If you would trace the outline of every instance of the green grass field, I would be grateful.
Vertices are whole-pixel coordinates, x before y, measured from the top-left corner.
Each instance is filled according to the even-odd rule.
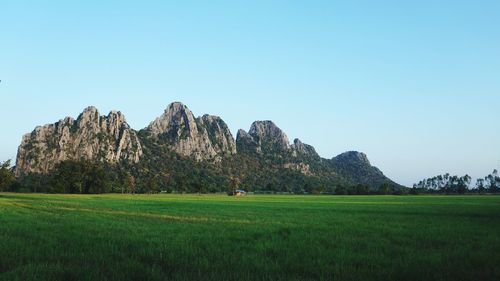
[[[494,196],[399,196],[250,196],[243,198],[234,198],[220,195],[87,195],[44,195],[0,193],[0,280],[346,280],[500,280],[500,196]]]

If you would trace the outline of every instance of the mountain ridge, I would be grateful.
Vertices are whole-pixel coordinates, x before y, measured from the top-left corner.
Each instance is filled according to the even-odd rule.
[[[173,173],[179,172],[173,162],[180,166],[188,165],[188,170],[194,167],[219,179],[236,175],[249,183],[265,188],[275,185],[286,184],[294,186],[310,181],[326,186],[348,184],[364,184],[374,187],[384,183],[388,183],[399,186],[370,164],[366,154],[359,152],[346,152],[329,159],[321,157],[313,146],[304,143],[297,138],[291,143],[286,133],[271,120],[257,121],[252,123],[248,132],[242,129],[238,130],[235,139],[226,123],[218,116],[206,114],[196,117],[188,107],[180,102],[174,102],[167,106],[163,113],[143,129],[135,130],[129,126],[123,114],[119,111],[112,111],[106,116],[101,116],[94,106],[86,107],[76,120],[68,117],[55,123],[36,127],[34,131],[24,136],[16,158],[16,175],[20,176],[35,173],[48,173],[62,161],[71,160],[90,160],[126,166],[140,178],[156,175],[140,171],[137,167],[149,172],[154,171],[160,174],[168,170]],[[286,183],[283,178],[289,179],[294,178],[293,183]],[[264,175],[267,170],[272,175]]]
[[[124,115],[119,111],[111,111],[107,116],[101,115],[95,107],[89,106],[75,119],[67,117],[55,123],[38,126],[30,133],[24,135],[16,158],[16,175],[20,175],[26,172],[46,173],[55,167],[58,162],[77,159],[94,160],[96,159],[112,163],[118,163],[122,158],[137,163],[142,155],[142,148],[136,133],[127,123]]]

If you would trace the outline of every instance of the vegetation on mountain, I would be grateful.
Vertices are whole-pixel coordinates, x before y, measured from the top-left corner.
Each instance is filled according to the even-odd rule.
[[[271,121],[257,121],[252,124],[249,131],[240,130],[235,141],[226,123],[220,117],[207,115],[198,118],[183,104],[177,102],[169,105],[163,114],[155,120],[146,128],[137,132],[130,128],[120,112],[113,111],[107,116],[100,116],[96,108],[90,106],[75,120],[69,117],[54,124],[36,128],[33,132],[24,136],[17,158],[16,172],[20,185],[16,188],[40,192],[85,193],[125,192],[152,193],[159,192],[200,193],[228,192],[232,178],[238,178],[238,187],[252,192],[273,193],[317,194],[322,193],[337,194],[360,194],[379,193],[379,188],[384,185],[385,193],[394,193],[405,189],[383,175],[381,171],[371,165],[364,153],[348,152],[331,159],[321,158],[313,147],[295,139],[292,144],[285,133]],[[131,176],[134,180],[132,189],[129,180]],[[96,183],[96,187],[90,188],[89,183]]]

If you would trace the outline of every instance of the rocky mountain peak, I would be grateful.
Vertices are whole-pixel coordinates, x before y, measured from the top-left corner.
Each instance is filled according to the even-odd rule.
[[[338,174],[340,174],[345,180],[351,184],[363,184],[378,188],[382,183],[387,183],[398,185],[386,177],[378,168],[371,165],[365,153],[354,151],[348,151],[333,158],[330,162]]]
[[[85,108],[81,114],[79,115],[78,120],[81,120],[82,123],[98,121],[100,116],[97,108],[93,106],[88,106],[90,107]]]
[[[355,151],[349,151],[344,153],[343,153],[334,158],[335,159],[339,161],[345,162],[362,164],[366,165],[371,166],[371,164],[366,154],[361,152]]]
[[[180,134],[176,137],[181,137],[181,134],[184,133],[191,137],[196,134],[197,128],[194,115],[188,107],[183,104],[179,102],[174,102],[169,105],[165,110],[163,114],[150,124],[147,129],[151,134],[156,137],[162,134],[171,133],[176,133]]]
[[[120,133],[131,128],[130,127],[129,125],[126,121],[125,116],[119,111],[111,111],[106,118],[102,119],[106,122],[101,122],[101,129],[108,132],[117,139],[119,138]]]
[[[124,114],[120,111],[119,111],[114,110],[110,111],[107,117],[118,121],[119,122],[126,122]]]
[[[245,139],[253,139],[245,130],[241,129],[239,129],[237,133],[237,141]]]
[[[222,119],[218,116],[206,114],[201,117],[201,118],[204,122],[211,123],[218,123],[222,121]]]
[[[234,164],[234,171],[246,182],[247,186],[267,187],[270,179],[277,180],[279,186],[289,186],[290,175],[298,178],[298,187],[303,188],[303,182],[320,180],[332,185],[343,184],[348,185],[363,184],[375,187],[387,182],[392,183],[380,170],[372,166],[364,153],[352,151],[341,154],[330,160],[321,158],[312,146],[308,145],[296,138],[291,145],[287,136],[273,121],[257,121],[252,124],[249,131],[239,130],[235,141],[226,123],[218,116],[206,115],[196,118],[189,108],[180,102],[176,102],[167,106],[163,113],[138,134],[127,123],[124,115],[119,111],[112,111],[107,115],[101,116],[96,108],[92,106],[88,107],[75,119],[68,117],[53,124],[37,127],[30,133],[25,135],[19,148],[16,163],[16,174],[20,176],[32,173],[47,173],[54,169],[59,162],[67,160],[82,160],[101,161],[113,164],[127,162],[123,167],[127,169],[144,158],[140,164],[146,174],[140,175],[143,179],[165,170],[179,175],[183,180],[190,171],[202,171],[203,179],[213,180],[214,186],[220,184],[220,177],[227,176],[226,166]],[[213,165],[205,164],[199,165],[177,155],[185,156],[198,161],[207,160]],[[168,185],[175,181],[169,180],[163,184]],[[238,152],[238,157],[231,157]]]
[[[145,130],[154,138],[171,147],[172,150],[184,156],[193,157],[198,161],[205,160],[219,160],[221,155],[231,155],[236,153],[236,145],[234,140],[227,125],[220,117],[208,115],[199,118],[195,118],[191,110],[186,106],[179,102],[174,102],[168,106],[164,113],[149,125]]]
[[[126,119],[123,113],[119,111],[110,111],[110,112],[107,117],[107,121],[108,119],[111,123],[122,124],[128,125],[126,121]]]
[[[85,108],[84,109],[81,114],[82,115],[88,114],[89,115],[99,113],[98,109],[94,106],[89,106]]]
[[[135,131],[131,130],[124,117],[120,112],[113,111],[107,116],[100,116],[98,110],[92,106],[85,109],[76,120],[68,117],[55,123],[37,127],[32,133],[25,135],[19,148],[16,163],[16,175],[31,173],[45,173],[49,171],[62,161],[69,160],[77,160],[81,159],[103,161],[110,163],[116,163],[122,160],[137,163],[142,155],[142,147]]]
[[[295,139],[293,144],[291,146],[287,136],[273,121],[257,121],[252,124],[248,133],[243,130],[239,130],[237,136],[238,151],[246,151],[262,153],[267,151],[276,152],[284,152],[286,156],[289,152],[293,157],[304,156],[310,156],[318,158],[319,156],[313,146],[302,143],[299,139]]]
[[[291,147],[294,151],[296,156],[298,155],[302,155],[309,156],[319,157],[314,147],[310,145],[306,144],[303,143],[300,139],[296,138],[294,141],[294,142]]]
[[[209,139],[213,147],[217,154],[230,155],[236,154],[237,150],[236,143],[232,134],[231,133],[229,128],[225,122],[218,116],[209,115],[205,114],[199,119],[198,123],[202,125],[208,134]]]
[[[298,150],[303,150],[305,147],[304,143],[299,139],[297,138],[295,139],[294,140],[294,148],[296,148]]]
[[[256,121],[252,124],[248,133],[254,140],[258,144],[263,147],[270,148],[275,148],[281,150],[286,150],[290,149],[290,145],[288,137],[282,130],[271,121]]]

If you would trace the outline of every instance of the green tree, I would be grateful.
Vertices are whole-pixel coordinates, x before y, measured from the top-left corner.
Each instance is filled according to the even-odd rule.
[[[126,188],[127,192],[131,194],[135,194],[136,190],[136,184],[135,177],[130,174],[127,174],[125,181]]]
[[[351,191],[350,194],[357,195],[368,195],[370,192],[370,187],[365,185],[359,184],[355,186],[354,186]]]
[[[240,184],[240,180],[236,177],[234,176],[230,176],[228,180],[228,195],[235,195],[237,189]]]
[[[341,185],[339,186],[337,186],[335,190],[335,194],[338,195],[346,195],[348,194],[348,190],[345,186]]]
[[[499,192],[500,190],[500,178],[498,174],[498,171],[495,169],[492,173],[485,178],[485,182],[490,192],[495,193]]]
[[[484,183],[484,179],[477,179],[476,184],[476,188],[478,192],[482,194],[483,193],[487,190],[486,189]]]
[[[85,189],[86,193],[97,194],[104,193],[108,193],[111,188],[110,180],[109,182],[105,169],[101,163],[96,164],[88,163],[85,170]]]
[[[102,163],[93,163],[89,161],[63,161],[57,165],[56,169],[51,174],[50,185],[54,187],[50,192],[80,194],[87,194],[91,193],[94,194],[110,192],[111,185],[106,171]]]
[[[9,190],[10,186],[15,182],[15,176],[10,166],[11,166],[11,162],[12,161],[8,160],[0,164],[0,192],[6,191]]]
[[[387,182],[383,183],[379,188],[379,192],[378,193],[382,195],[387,195],[392,193],[392,186]]]
[[[458,183],[457,192],[460,194],[465,194],[469,189],[470,184],[472,179],[469,175],[462,176],[464,177],[459,178]]]

